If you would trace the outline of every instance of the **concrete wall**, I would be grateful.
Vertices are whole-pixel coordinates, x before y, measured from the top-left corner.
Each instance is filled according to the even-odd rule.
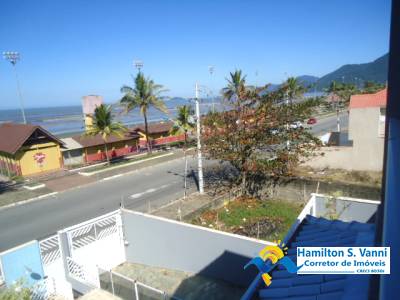
[[[328,182],[315,180],[304,178],[288,178],[286,179],[282,179],[277,182],[265,190],[266,195],[274,198],[299,202],[305,202],[309,200],[311,193],[317,193],[329,195],[336,193],[340,191],[342,196],[365,199],[375,200],[379,200],[381,191],[379,187],[373,187],[353,184],[349,184],[338,182]]]
[[[83,154],[83,150],[81,149],[75,149],[73,150],[66,150],[62,152],[64,165],[66,166],[71,165],[83,164],[84,163]]]
[[[361,163],[365,170],[381,171],[383,166],[384,136],[380,133],[382,133],[380,126],[380,107],[371,107],[369,108],[365,108],[351,109],[349,117],[349,139],[353,140],[353,148],[352,159]]]
[[[126,256],[128,262],[144,264],[159,267],[184,271],[222,280],[242,286],[247,286],[254,278],[258,272],[253,267],[243,271],[244,265],[260,251],[268,242],[239,236],[179,222],[122,209],[122,217],[124,226],[125,238],[129,243],[126,247]]]

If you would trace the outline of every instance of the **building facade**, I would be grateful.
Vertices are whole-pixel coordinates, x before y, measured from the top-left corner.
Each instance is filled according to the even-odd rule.
[[[66,137],[68,138],[62,138],[61,140],[64,144],[64,146],[61,150],[63,161],[64,166],[69,167],[76,165],[82,165],[84,162],[83,150],[83,146],[70,137]]]
[[[383,166],[384,139],[385,129],[385,121],[387,97],[387,88],[374,94],[369,94],[353,95],[350,100],[349,113],[349,139],[353,141],[353,159],[360,161],[366,170],[381,171]]]
[[[137,153],[138,151],[139,139],[139,135],[135,132],[128,132],[125,136],[121,137],[117,136],[110,136],[106,141],[107,148],[107,152],[109,159],[113,159],[124,156]],[[105,144],[103,139],[100,135],[94,136],[86,136],[78,135],[72,137],[73,140],[82,146],[82,150],[83,160],[84,163],[93,163],[93,162],[106,160],[107,157]]]
[[[172,135],[170,132],[173,126],[173,122],[161,122],[157,123],[152,123],[148,124],[149,141],[152,148],[158,148],[172,143],[179,142],[183,142],[185,138],[184,139],[184,134]],[[144,123],[132,129],[140,135],[139,144],[140,148],[143,149],[147,148],[147,142],[145,128]]]
[[[25,124],[5,123],[0,126],[0,169],[3,174],[9,177],[16,176],[29,176],[60,169],[62,166],[62,158],[60,152],[60,148],[63,144],[63,142],[39,126]]]

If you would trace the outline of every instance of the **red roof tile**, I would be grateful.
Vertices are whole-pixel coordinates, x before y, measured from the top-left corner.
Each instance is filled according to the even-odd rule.
[[[363,94],[355,95],[351,96],[349,108],[351,109],[356,108],[379,107],[386,107],[387,99],[387,88],[384,89],[374,94]]]
[[[6,123],[0,124],[0,151],[12,154],[15,154],[22,146],[29,137],[37,130],[41,131],[45,135],[49,137],[52,140],[61,145],[64,143],[57,138],[41,127],[36,125],[28,124]]]
[[[103,145],[104,143],[103,139],[101,135],[92,136],[76,135],[77,136],[72,136],[72,140],[73,139],[84,147],[90,147],[94,146]],[[107,138],[107,144],[116,142],[132,140],[133,139],[138,139],[139,135],[135,132],[130,132],[126,133],[123,137],[118,137],[120,136],[113,135]]]
[[[173,125],[173,122],[171,122],[167,121],[169,122],[150,123],[148,125],[148,130],[150,134],[160,133],[169,132],[171,129]],[[137,131],[145,132],[145,127],[143,123],[132,128],[132,130]]]

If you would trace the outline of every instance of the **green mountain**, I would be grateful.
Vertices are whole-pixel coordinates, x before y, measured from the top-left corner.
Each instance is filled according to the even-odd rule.
[[[351,83],[361,87],[364,81],[372,81],[380,83],[384,83],[387,81],[388,65],[388,54],[386,54],[372,62],[368,63],[358,64],[351,64],[345,65],[334,71],[320,78],[317,82],[317,89],[322,90],[328,87],[332,81]]]
[[[298,76],[297,79],[304,87],[309,87],[314,85],[319,79],[318,77],[309,75],[301,75],[303,76]]]

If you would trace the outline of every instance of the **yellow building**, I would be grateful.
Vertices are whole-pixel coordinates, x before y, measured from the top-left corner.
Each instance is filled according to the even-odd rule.
[[[119,157],[136,153],[138,150],[139,139],[139,135],[135,132],[128,132],[122,137],[114,135],[109,136],[106,141],[108,154],[107,154],[109,159],[113,159]],[[92,163],[98,161],[106,160],[106,155],[105,150],[104,141],[101,135],[91,136],[78,135],[72,137],[73,140],[81,145],[82,145],[83,158],[86,163]]]
[[[39,126],[27,124],[5,123],[0,125],[0,169],[1,173],[9,177],[17,175],[24,176],[37,174],[56,170],[62,168],[62,158],[60,148],[63,144],[60,140]]]

